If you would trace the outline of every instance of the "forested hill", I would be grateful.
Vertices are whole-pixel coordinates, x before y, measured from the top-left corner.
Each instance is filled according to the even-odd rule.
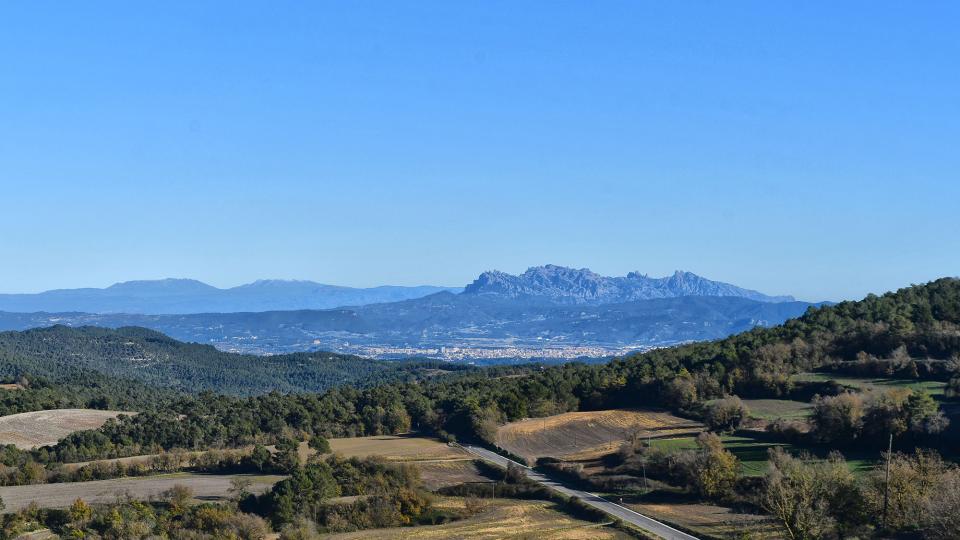
[[[87,378],[92,371],[112,378],[130,379],[156,387],[176,389],[191,392],[210,390],[225,394],[248,395],[272,391],[289,392],[317,392],[341,385],[366,386],[415,378],[420,372],[435,366],[424,363],[392,363],[330,353],[302,353],[272,356],[243,355],[219,351],[211,346],[179,342],[155,331],[134,327],[111,329],[92,327],[74,328],[56,326],[19,332],[0,332],[0,377],[14,379],[25,374],[42,377],[55,382],[69,382],[81,375]]]
[[[759,328],[717,341],[698,343],[631,356],[617,362],[623,367],[668,366],[698,374],[702,385],[720,384],[725,391],[750,394],[766,393],[779,394],[789,390],[791,373],[818,368],[849,372],[947,380],[958,375],[960,368],[960,278],[943,278],[926,284],[909,287],[879,296],[871,295],[861,301],[848,301],[832,306],[812,307],[802,316],[772,328]]]

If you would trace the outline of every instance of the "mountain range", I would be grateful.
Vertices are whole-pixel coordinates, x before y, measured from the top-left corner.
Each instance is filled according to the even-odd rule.
[[[192,280],[128,281],[103,289],[58,290],[34,295],[0,295],[0,330],[18,330],[56,325],[112,327],[139,326],[159,331],[179,340],[214,345],[222,350],[267,354],[322,350],[385,358],[423,355],[441,358],[517,358],[550,348],[565,358],[584,356],[603,357],[635,349],[720,338],[758,326],[772,326],[802,314],[813,304],[795,301],[792,297],[768,295],[680,271],[660,279],[634,272],[622,277],[605,277],[588,270],[549,265],[531,268],[518,276],[496,271],[484,272],[464,289],[433,287],[383,287],[355,289],[297,281],[263,281],[223,290]]]
[[[258,312],[276,310],[326,309],[350,305],[360,305],[407,300],[445,291],[460,292],[462,288],[427,286],[404,287],[387,285],[369,288],[354,288],[294,280],[261,280],[231,288],[221,289],[193,279],[163,279],[157,280],[121,282],[104,288],[61,289],[32,294],[0,294],[0,311],[17,312],[77,312],[111,314],[118,313],[141,314],[179,314],[225,312]]]
[[[696,296],[740,297],[762,302],[787,302],[796,300],[791,296],[770,296],[726,283],[710,280],[692,273],[678,270],[672,275],[660,278],[653,278],[638,272],[632,272],[622,277],[610,277],[599,275],[585,268],[577,269],[553,265],[528,268],[522,275],[513,275],[498,271],[488,271],[483,273],[472,283],[465,288],[464,293],[474,295],[490,295],[509,298],[545,299],[557,303],[597,305],[663,298]]]
[[[170,279],[122,282],[103,288],[58,289],[34,294],[0,294],[0,311],[28,313],[39,312],[76,312],[106,314],[176,314],[316,310],[394,302],[420,298],[441,292],[462,293],[469,296],[490,296],[526,302],[545,302],[559,304],[598,305],[664,298],[695,296],[739,297],[762,302],[794,302],[791,296],[770,296],[726,283],[710,280],[689,272],[679,271],[670,276],[655,279],[635,271],[620,277],[606,277],[584,269],[546,265],[530,268],[518,276],[498,271],[485,271],[465,288],[424,285],[411,287],[387,285],[369,288],[355,288],[295,280],[261,280],[231,288],[221,289],[193,279]]]

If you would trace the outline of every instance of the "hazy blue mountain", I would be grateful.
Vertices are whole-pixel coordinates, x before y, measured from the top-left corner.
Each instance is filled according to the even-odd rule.
[[[577,269],[551,265],[530,268],[521,275],[513,275],[498,271],[486,271],[464,289],[464,295],[484,295],[518,299],[544,299],[555,303],[596,305],[662,298],[672,298],[690,296],[740,297],[761,302],[790,302],[796,300],[790,296],[770,296],[722,282],[712,281],[689,272],[678,271],[668,277],[652,278],[638,272],[632,272],[623,277],[612,277],[602,276],[587,269]]]
[[[431,286],[408,287],[384,286],[369,288],[355,288],[327,285],[308,281],[262,280],[232,288],[220,289],[195,280],[185,279],[164,279],[148,281],[133,281],[118,283],[104,289],[90,288],[53,290],[35,294],[0,294],[0,311],[19,312],[80,312],[95,313],[174,314],[312,309],[326,309],[343,306],[399,301],[421,297],[441,291],[458,291],[462,289]]]

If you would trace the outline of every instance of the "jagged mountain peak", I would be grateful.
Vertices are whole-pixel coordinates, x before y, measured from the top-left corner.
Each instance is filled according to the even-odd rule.
[[[793,297],[774,297],[726,283],[709,280],[689,271],[677,270],[671,275],[660,278],[652,278],[635,270],[622,277],[607,277],[593,272],[587,268],[578,269],[554,265],[545,265],[528,268],[523,274],[515,275],[495,270],[485,272],[463,290],[465,294],[490,295],[512,298],[525,297],[543,299],[558,303],[587,304],[591,305],[683,296],[732,296],[767,302],[792,301]]]

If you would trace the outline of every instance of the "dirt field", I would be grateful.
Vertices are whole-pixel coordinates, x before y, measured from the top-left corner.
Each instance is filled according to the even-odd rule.
[[[552,509],[552,504],[540,501],[529,501],[496,499],[488,502],[488,507],[476,516],[443,525],[369,530],[333,535],[328,538],[340,540],[379,539],[385,540],[398,538],[411,539],[457,539],[470,540],[503,539],[588,540],[627,540],[628,536],[609,527],[575,519]],[[444,498],[436,505],[463,509],[463,503],[460,498]]]
[[[766,539],[778,539],[782,536],[771,517],[737,513],[728,508],[702,504],[629,504],[631,508],[656,519],[679,526],[696,534],[721,538],[738,538],[748,533],[751,538]]]
[[[456,485],[469,482],[488,481],[489,479],[481,475],[472,460],[445,460],[441,461],[433,461],[417,462],[416,465],[420,472],[421,479],[425,487],[430,490],[436,490],[443,487]]]
[[[254,481],[250,489],[254,492],[264,492],[283,477],[272,475],[259,476],[255,475],[208,475],[180,473],[168,475],[84,482],[62,483],[21,486],[0,487],[0,495],[6,505],[6,511],[16,511],[25,507],[32,501],[37,501],[43,508],[67,507],[79,497],[90,503],[103,503],[112,502],[129,494],[134,498],[143,500],[158,496],[163,492],[178,484],[187,486],[193,490],[194,497],[199,500],[214,500],[226,497],[231,486],[230,479],[238,477],[247,477]]]
[[[625,441],[634,435],[646,438],[673,437],[697,433],[704,428],[699,422],[680,418],[665,412],[634,410],[606,410],[600,411],[567,413],[543,418],[528,419],[503,425],[497,432],[496,443],[501,447],[530,461],[542,456],[549,456],[570,460],[593,459],[601,455],[615,451]]]
[[[61,439],[74,432],[99,428],[109,419],[122,414],[136,414],[122,411],[106,411],[87,409],[57,409],[16,414],[0,417],[0,444],[13,444],[22,449],[27,449],[54,444]]]

